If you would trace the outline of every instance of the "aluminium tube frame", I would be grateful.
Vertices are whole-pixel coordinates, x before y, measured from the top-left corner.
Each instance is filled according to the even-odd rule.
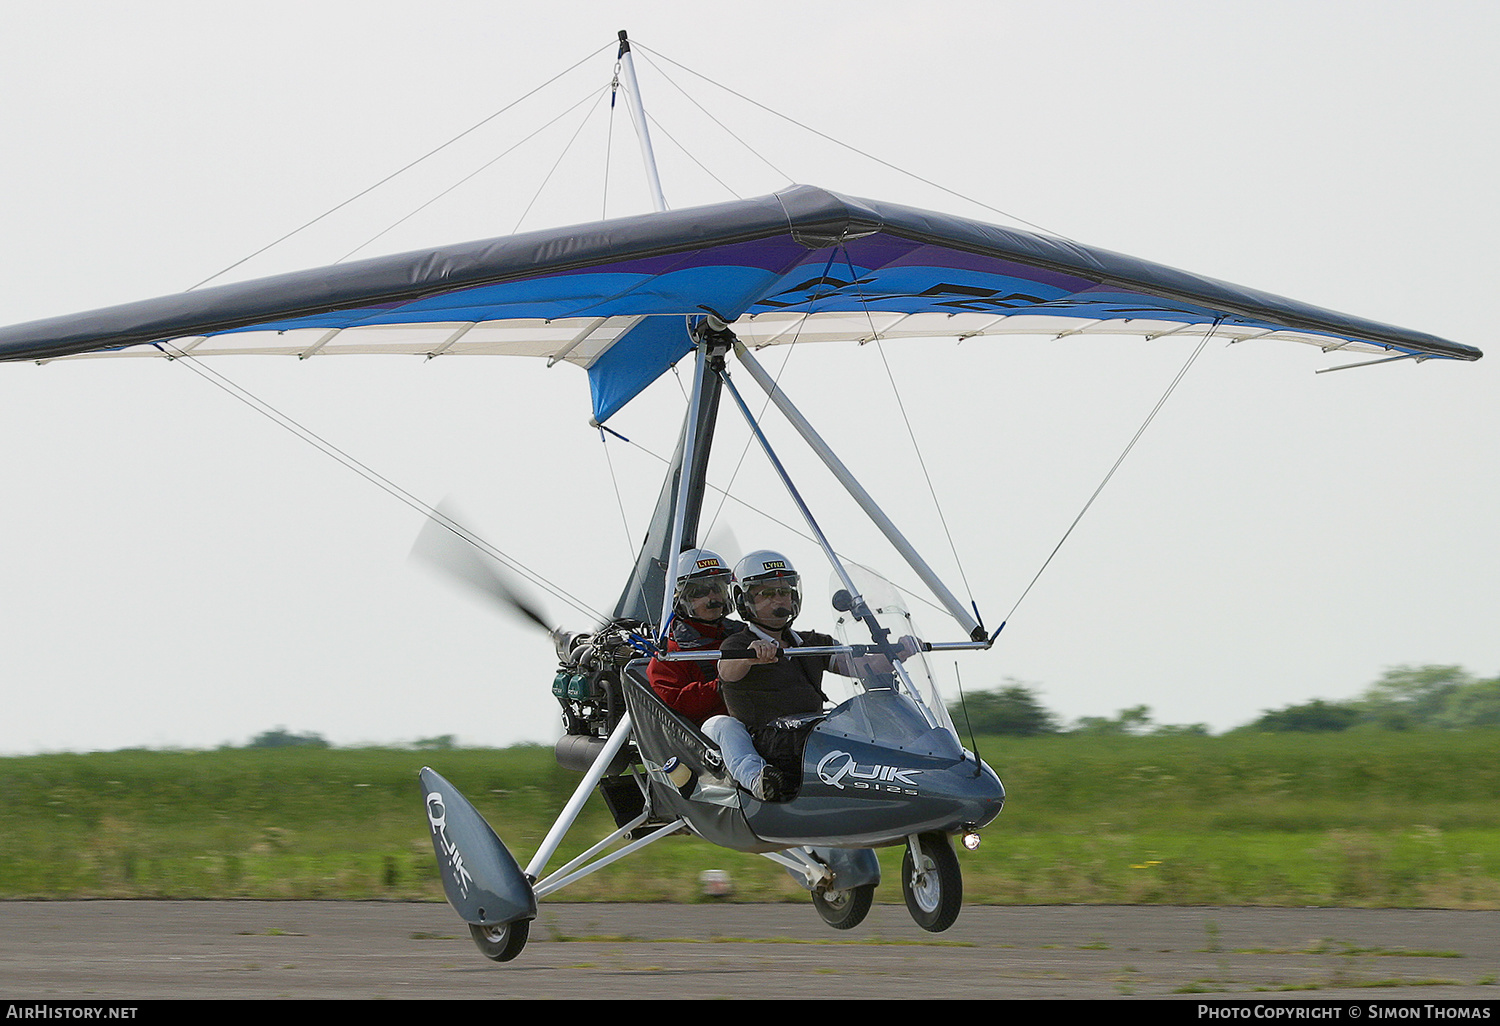
[[[851,608],[858,609],[865,606],[863,599],[839,557],[832,547],[749,408],[730,378],[726,368],[719,368],[718,374],[774,470],[780,479],[814,537],[851,599]],[[916,706],[932,727],[939,726],[937,718],[926,706],[901,659],[890,659],[896,677],[909,696],[917,696]],[[871,626],[867,620],[873,635],[878,625]]]
[[[579,783],[572,796],[525,870],[525,874],[532,882],[539,878],[542,871],[581,812],[588,798],[632,734],[632,724],[628,712],[619,720],[590,768]]]
[[[674,610],[676,563],[681,553],[689,500],[692,489],[692,473],[698,441],[697,435],[709,354],[709,343],[700,341],[697,348],[692,393],[683,429],[682,460],[678,470],[677,493],[674,509],[663,586],[662,604],[659,622],[660,648],[665,649],[666,633]]]
[[[981,642],[987,633],[968,608],[963,605],[937,576],[864,489],[741,342],[736,341],[734,351],[740,362],[835,477],[860,507],[903,557],[911,568],[975,642]]]

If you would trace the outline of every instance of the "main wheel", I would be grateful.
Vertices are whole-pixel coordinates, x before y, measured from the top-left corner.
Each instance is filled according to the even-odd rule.
[[[842,890],[813,890],[812,901],[820,916],[826,923],[836,929],[847,930],[858,926],[866,917],[872,906],[875,884],[866,884]]]
[[[902,866],[903,893],[910,915],[921,928],[930,932],[943,932],[954,924],[962,905],[962,878],[957,858],[946,835],[938,833],[926,833],[918,837],[920,856],[914,861],[912,846],[908,843]]]
[[[469,925],[471,935],[480,952],[490,959],[499,962],[510,961],[519,955],[526,943],[529,933],[529,920],[519,920],[511,923],[500,925]]]

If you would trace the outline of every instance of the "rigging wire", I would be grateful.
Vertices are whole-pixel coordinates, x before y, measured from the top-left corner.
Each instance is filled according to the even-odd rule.
[[[600,91],[596,97],[594,106],[589,110],[569,141],[555,161],[518,220],[511,234],[519,231],[521,225],[570,150],[600,102],[604,98],[605,92]]]
[[[982,763],[982,757],[979,751],[979,747],[967,709],[962,683],[959,665],[955,660],[954,671],[957,688],[959,705],[964,721],[966,730],[969,736],[969,742],[976,761],[976,778],[979,772],[978,764]]]
[[[604,449],[605,459],[617,502],[624,530],[627,555],[632,561],[636,559],[637,554],[634,547],[634,536],[631,532],[617,473],[609,449],[608,435],[612,434],[625,441],[629,440],[601,424],[599,428],[600,441]],[[644,578],[632,571],[631,579],[637,582],[640,597],[643,607],[649,608]]]
[[[711,170],[690,150],[665,128],[660,121],[653,113],[646,111],[645,115],[648,123],[675,145],[678,150],[724,189],[737,199],[744,198]],[[629,86],[621,82],[619,88],[629,96]],[[634,105],[627,105],[634,123]]]
[[[611,169],[613,133],[617,94],[620,88],[620,78],[621,62],[617,60],[615,66],[610,87],[610,105],[606,131],[605,154],[603,165],[604,174],[601,201],[601,220],[607,219],[610,173]]]
[[[375,190],[485,125],[560,79],[615,44],[609,43],[594,50],[570,67],[431,150],[357,193],[253,252],[184,290],[192,291],[227,273]]]
[[[686,156],[723,188],[737,199],[743,198],[740,194],[720,178],[669,132],[654,115],[648,112],[646,116],[649,123],[654,126]]]
[[[748,143],[711,113],[688,92],[663,70],[651,61],[644,51],[642,56],[651,67],[716,125],[774,172],[791,184],[795,180]]]
[[[1004,210],[956,191],[853,146],[763,104],[663,54],[651,50],[633,39],[631,44],[639,49],[655,55],[683,70],[762,110],[832,143],[940,191],[1066,241],[1077,242],[1064,235]]]
[[[554,125],[595,96],[597,89],[591,89],[589,93],[548,122],[474,170],[351,250],[333,263],[341,263],[421,212],[488,169],[500,160]]]
[[[1003,628],[1032,589],[1102,491],[1107,485],[1207,345],[1224,317],[1216,317],[1213,325],[1204,335],[1131,439],[1025,588],[1002,622],[996,634]]]
[[[496,547],[436,508],[423,501],[381,474],[216,370],[206,365],[190,352],[173,348],[163,342],[153,343],[169,359],[181,363],[201,377],[316,448],[406,505],[428,517],[458,537],[583,614],[601,622],[607,618],[587,604]]]
[[[874,322],[873,312],[864,294],[846,244],[841,244],[839,248],[843,253],[870,327],[873,340],[891,386],[893,396],[910,440],[939,520],[971,605],[975,605],[972,587],[969,582],[941,504],[938,499],[927,464],[917,440],[898,387],[886,355],[881,336]]]

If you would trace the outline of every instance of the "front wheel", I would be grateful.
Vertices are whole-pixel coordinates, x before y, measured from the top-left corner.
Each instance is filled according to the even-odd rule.
[[[913,844],[908,843],[902,866],[902,881],[904,897],[911,916],[922,929],[931,932],[943,932],[955,923],[962,904],[962,878],[957,858],[946,835],[938,833],[925,833],[917,838],[918,854],[914,859]]]
[[[511,923],[498,925],[469,925],[471,935],[480,952],[490,959],[499,962],[509,961],[518,956],[525,945],[529,934],[529,920],[519,920]]]
[[[875,884],[867,884],[841,890],[816,890],[812,892],[812,902],[824,922],[836,929],[847,930],[858,926],[866,917],[872,906]]]

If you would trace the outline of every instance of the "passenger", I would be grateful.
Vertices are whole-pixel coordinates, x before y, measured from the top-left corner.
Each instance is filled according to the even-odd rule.
[[[742,625],[729,618],[732,575],[729,565],[716,553],[708,549],[696,548],[685,551],[678,557],[673,606],[674,619],[668,632],[667,652],[719,649],[726,634],[738,631]],[[667,661],[653,658],[648,665],[647,674],[653,690],[672,709],[699,726],[710,717],[727,713],[713,663],[697,661]]]

